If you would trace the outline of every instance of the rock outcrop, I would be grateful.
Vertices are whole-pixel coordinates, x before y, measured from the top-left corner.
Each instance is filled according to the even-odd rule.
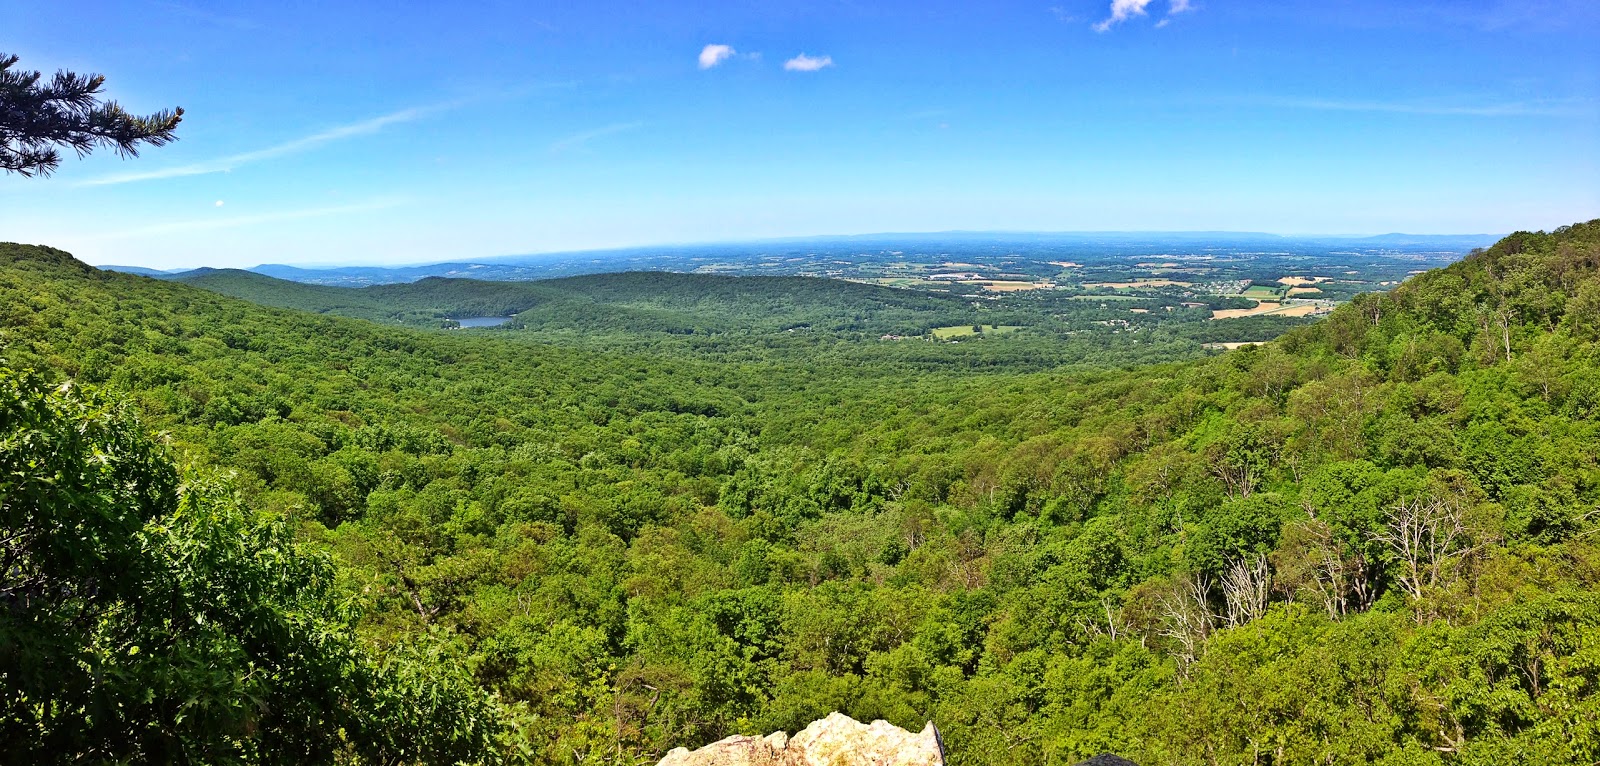
[[[658,766],[944,766],[943,747],[937,729],[931,722],[917,735],[881,720],[864,725],[836,711],[789,738],[783,731],[765,737],[732,736],[694,751],[678,748],[668,753]]]

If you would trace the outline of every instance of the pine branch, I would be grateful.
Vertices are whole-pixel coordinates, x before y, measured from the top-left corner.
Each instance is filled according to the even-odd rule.
[[[142,145],[162,146],[176,140],[175,130],[183,117],[183,109],[163,110],[144,117],[131,114],[114,101],[101,102],[98,98],[106,78],[99,74],[81,75],[63,70],[56,73],[47,85],[41,85],[42,75],[39,71],[12,70],[19,57],[0,53],[0,170],[28,176],[47,176],[60,166],[60,147],[70,148],[81,158],[97,148],[110,148],[123,158],[136,157]]]

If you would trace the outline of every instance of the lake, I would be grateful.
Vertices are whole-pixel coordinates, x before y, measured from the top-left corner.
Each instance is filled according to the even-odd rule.
[[[462,328],[472,328],[491,327],[500,325],[510,321],[513,317],[471,317],[469,318],[461,318],[456,320]]]

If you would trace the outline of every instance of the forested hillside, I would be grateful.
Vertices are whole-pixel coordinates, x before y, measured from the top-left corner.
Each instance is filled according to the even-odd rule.
[[[879,334],[895,332],[920,335],[932,327],[978,321],[982,316],[962,297],[803,277],[742,277],[661,272],[626,272],[526,282],[487,281],[430,277],[415,282],[359,288],[330,287],[285,281],[244,270],[204,270],[185,273],[175,280],[265,305],[388,322],[438,327],[447,319],[520,314],[513,326],[598,332],[616,331],[684,334],[716,332],[767,333],[798,328]]]
[[[1122,369],[1126,362],[1162,358],[1159,345],[1101,366],[1077,350],[1067,370],[999,344],[817,344],[813,354],[774,353],[768,343],[721,336],[699,345],[560,343],[563,334],[429,332],[256,305],[182,284],[96,271],[52,249],[0,244],[0,353],[7,367],[121,396],[191,470],[226,471],[240,506],[290,526],[300,547],[331,556],[333,588],[360,612],[353,639],[375,654],[431,646],[494,698],[496,742],[484,759],[553,764],[651,762],[667,749],[741,733],[794,730],[833,710],[915,729],[935,720],[955,764],[1066,764],[1109,750],[1145,763],[1594,763],[1600,754],[1600,345],[1600,220],[1545,233],[1518,233],[1462,262],[1355,301],[1273,343],[1212,358]],[[727,305],[730,324],[763,304],[714,294],[633,307],[639,321]],[[607,277],[572,279],[568,295],[617,302]],[[764,321],[800,315],[811,281]]]
[[[290,282],[246,271],[202,269],[180,275],[175,280],[263,305],[365,319],[380,323],[451,329],[465,317],[508,317],[494,332],[514,331],[522,339],[576,349],[644,354],[669,360],[688,355],[727,362],[793,365],[812,370],[822,358],[843,369],[899,367],[907,371],[983,370],[1021,372],[1076,366],[1097,368],[1205,357],[1205,342],[1266,341],[1308,320],[1292,316],[1264,316],[1209,322],[1210,307],[1162,310],[1161,301],[1123,296],[1100,297],[1066,290],[996,296],[904,289],[817,278],[635,272],[614,273],[525,282],[429,278],[410,283],[350,288]],[[1207,297],[1217,308],[1252,301]],[[1196,297],[1174,293],[1169,303]]]

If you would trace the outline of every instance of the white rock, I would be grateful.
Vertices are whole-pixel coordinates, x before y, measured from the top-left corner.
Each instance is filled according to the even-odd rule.
[[[791,737],[780,731],[764,737],[733,736],[693,751],[681,748],[670,751],[658,766],[943,766],[945,757],[937,728],[930,721],[919,734],[913,734],[879,719],[867,726],[835,711]]]

